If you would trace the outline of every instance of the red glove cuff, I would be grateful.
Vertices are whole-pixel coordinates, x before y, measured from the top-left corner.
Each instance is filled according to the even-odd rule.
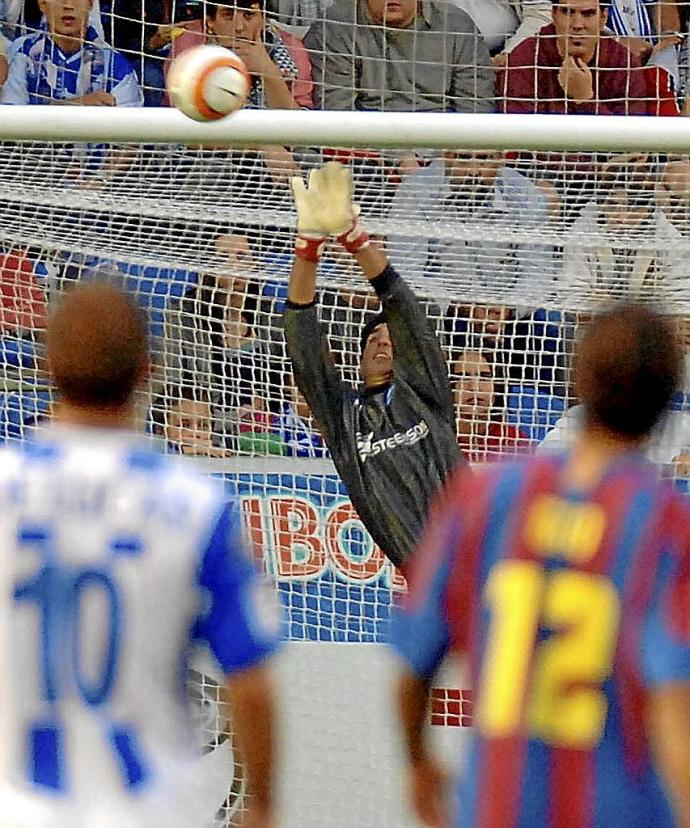
[[[358,223],[357,219],[355,219],[350,229],[341,235],[337,237],[338,242],[351,254],[355,254],[363,248],[369,245],[370,241],[367,231]]]
[[[295,255],[303,260],[318,264],[326,242],[326,238],[316,238],[298,235],[295,242]]]

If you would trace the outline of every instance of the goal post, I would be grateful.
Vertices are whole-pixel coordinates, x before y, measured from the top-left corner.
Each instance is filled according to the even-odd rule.
[[[443,113],[244,110],[212,123],[195,122],[174,109],[162,108],[154,109],[83,107],[76,108],[21,106],[3,107],[0,123],[0,141],[72,141],[118,143],[181,143],[239,147],[260,144],[275,144],[376,149],[420,147],[453,150],[493,150],[651,152],[687,153],[690,149],[690,125],[685,118],[655,118],[643,116],[552,115]]]
[[[461,447],[474,464],[565,444],[579,425],[570,374],[570,353],[580,325],[601,304],[623,296],[653,298],[684,323],[690,312],[690,122],[681,118],[245,111],[216,124],[196,124],[175,111],[74,107],[1,107],[0,129],[0,440],[32,439],[35,427],[50,417],[51,392],[41,368],[40,333],[49,303],[77,280],[109,279],[133,293],[149,318],[154,360],[153,380],[141,399],[142,424],[161,449],[186,456],[241,500],[248,534],[286,609],[288,646],[280,665],[286,746],[280,780],[286,828],[398,828],[414,824],[405,806],[390,687],[395,668],[384,646],[391,609],[406,585],[363,528],[291,377],[281,329],[296,224],[288,180],[334,158],[350,165],[363,222],[422,300],[446,354]],[[343,379],[357,386],[361,326],[378,303],[352,259],[329,244],[319,270],[319,312]],[[231,728],[211,667],[200,664],[192,692],[208,735],[204,742],[213,791],[208,817],[232,826],[243,808],[243,775],[238,767],[223,790],[222,769],[230,766]],[[457,756],[471,720],[470,698],[458,672],[451,670],[435,686],[430,726],[441,751]],[[680,394],[665,430],[650,444],[650,457],[683,487],[690,465],[687,399]]]

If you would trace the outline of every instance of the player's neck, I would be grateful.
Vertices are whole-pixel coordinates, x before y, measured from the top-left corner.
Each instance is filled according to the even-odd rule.
[[[63,402],[56,405],[53,420],[60,424],[76,427],[108,429],[121,429],[130,430],[134,428],[136,423],[135,408],[131,403],[124,406],[78,406]]]
[[[631,451],[639,450],[642,444],[639,439],[625,439],[607,430],[594,425],[588,425],[577,440],[570,455],[569,461],[564,473],[567,484],[577,489],[588,489],[596,486],[606,472],[611,463],[619,456]]]

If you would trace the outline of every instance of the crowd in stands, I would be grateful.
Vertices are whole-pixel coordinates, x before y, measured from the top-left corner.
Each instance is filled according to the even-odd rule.
[[[611,0],[608,4],[588,3],[574,13],[569,5],[542,0],[322,0],[238,0],[225,4],[171,0],[126,3],[116,0],[3,0],[0,10],[0,81],[4,103],[81,103],[128,106],[165,104],[164,79],[171,60],[194,45],[210,41],[234,49],[245,61],[253,79],[249,106],[261,108],[311,108],[401,111],[516,112],[590,112],[624,114],[676,114],[684,104],[688,4],[682,0]]]
[[[123,3],[118,0],[0,0],[0,103],[5,104],[127,106],[168,106],[165,81],[171,60],[196,44],[212,42],[234,49],[244,60],[252,76],[250,108],[481,113],[485,112],[670,116],[690,115],[687,92],[689,2],[641,0],[339,0],[240,0],[217,4],[179,0]],[[515,153],[419,151],[347,154],[363,209],[395,223],[462,224],[467,232],[436,237],[393,231],[381,239],[396,266],[417,285],[430,276],[459,289],[428,304],[447,352],[462,449],[474,463],[560,441],[565,426],[578,420],[569,373],[569,354],[582,314],[545,310],[550,306],[576,307],[578,296],[652,295],[661,288],[680,291],[687,282],[687,256],[677,243],[690,237],[690,157],[637,155],[534,157]],[[160,358],[154,375],[150,427],[174,452],[210,456],[252,453],[308,457],[327,456],[315,422],[291,379],[279,328],[290,254],[257,241],[263,228],[234,225],[213,239],[214,266],[207,273],[169,272],[156,278],[115,261],[110,263],[127,285],[133,282],[153,320]],[[71,278],[89,278],[95,262],[43,262],[37,251],[6,248],[0,257],[0,330],[5,382],[0,437],[19,436],[23,427],[49,415],[51,397],[42,382],[39,345],[34,335],[52,291]],[[288,179],[323,158],[321,150],[262,145],[241,156],[226,150],[219,163],[242,169],[242,179],[255,198],[289,198]],[[357,334],[367,314],[376,309],[376,298],[355,289],[325,288],[320,302],[336,360],[354,382]],[[682,462],[690,448],[690,415],[678,410],[679,434],[661,437],[663,462]],[[128,171],[129,162],[102,154],[97,179],[105,184]],[[323,271],[342,275],[350,266],[334,252],[324,258]],[[544,297],[544,307],[514,302],[521,295]],[[629,241],[645,235],[656,240],[655,249]],[[539,229],[558,229],[559,245]],[[30,375],[36,388],[25,394]]]

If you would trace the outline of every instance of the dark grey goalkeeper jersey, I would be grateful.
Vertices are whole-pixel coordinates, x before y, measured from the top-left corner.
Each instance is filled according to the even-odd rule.
[[[305,306],[287,302],[284,321],[285,335],[297,385],[308,402],[352,502],[374,540],[396,565],[405,561],[418,540],[431,499],[455,465],[464,462],[457,444],[453,406],[446,365],[438,341],[419,302],[402,278],[390,266],[371,283],[381,299],[393,346],[393,381],[380,389],[358,393],[344,382],[330,355],[326,334],[319,321],[315,303]]]

